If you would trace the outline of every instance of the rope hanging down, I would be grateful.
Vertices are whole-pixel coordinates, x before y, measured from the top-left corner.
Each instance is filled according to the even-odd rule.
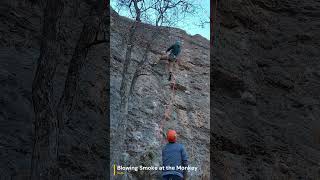
[[[167,143],[166,142],[165,138],[161,138],[166,136],[164,131],[163,130],[164,126],[164,122],[170,120],[170,118],[172,114],[173,108],[173,104],[175,99],[176,87],[176,79],[174,73],[172,73],[172,78],[173,76],[172,82],[170,84],[171,87],[169,88],[172,90],[171,97],[169,100],[169,102],[166,106],[166,107],[163,118],[161,120],[159,124],[159,128],[158,135],[157,134],[159,141],[163,144]]]

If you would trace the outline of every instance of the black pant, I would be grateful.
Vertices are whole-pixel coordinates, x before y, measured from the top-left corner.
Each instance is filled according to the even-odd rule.
[[[178,59],[176,59],[177,56],[171,53],[170,52],[168,59],[169,61],[174,62]]]
[[[175,175],[165,175],[164,177],[163,175],[163,180],[182,180],[184,179],[179,176]]]

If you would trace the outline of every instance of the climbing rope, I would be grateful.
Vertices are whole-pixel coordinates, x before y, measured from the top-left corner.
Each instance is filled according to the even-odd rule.
[[[162,138],[166,136],[164,130],[164,123],[169,120],[172,114],[173,110],[173,106],[175,98],[176,90],[176,80],[175,75],[176,74],[172,73],[172,82],[170,84],[170,88],[172,91],[171,96],[169,100],[169,104],[168,102],[166,106],[165,106],[166,108],[164,112],[164,116],[163,117],[159,123],[158,138],[160,142],[161,140],[161,144],[165,144],[166,142],[165,138]]]

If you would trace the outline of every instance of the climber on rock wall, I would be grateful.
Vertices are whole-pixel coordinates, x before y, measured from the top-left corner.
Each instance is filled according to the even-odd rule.
[[[161,57],[160,59],[163,60],[168,60],[169,62],[169,76],[168,81],[171,81],[172,75],[173,64],[179,61],[178,60],[177,58],[181,51],[181,48],[182,44],[180,40],[177,40],[176,43],[169,47],[166,51],[167,54],[170,50],[170,54],[168,56],[166,55]]]
[[[187,171],[177,170],[178,165],[179,166],[184,166],[184,167],[188,166],[188,156],[184,147],[182,144],[176,143],[176,140],[177,134],[175,130],[168,130],[167,133],[167,138],[168,142],[162,150],[162,157],[163,165],[165,168],[162,175],[163,175],[163,180],[182,180],[187,178]]]

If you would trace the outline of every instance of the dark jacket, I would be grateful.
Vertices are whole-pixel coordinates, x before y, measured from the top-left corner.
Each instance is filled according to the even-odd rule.
[[[172,53],[173,55],[178,56],[180,54],[181,50],[181,45],[179,43],[175,43],[175,44],[168,48],[166,52],[167,52],[171,51],[171,55]]]
[[[177,166],[188,166],[188,156],[185,149],[183,145],[178,143],[169,143],[163,148],[162,152],[162,156],[163,166],[166,168],[166,166],[176,167]],[[163,172],[163,176],[168,174],[177,175],[181,177],[183,177],[185,172],[178,170],[167,170],[165,169]]]

